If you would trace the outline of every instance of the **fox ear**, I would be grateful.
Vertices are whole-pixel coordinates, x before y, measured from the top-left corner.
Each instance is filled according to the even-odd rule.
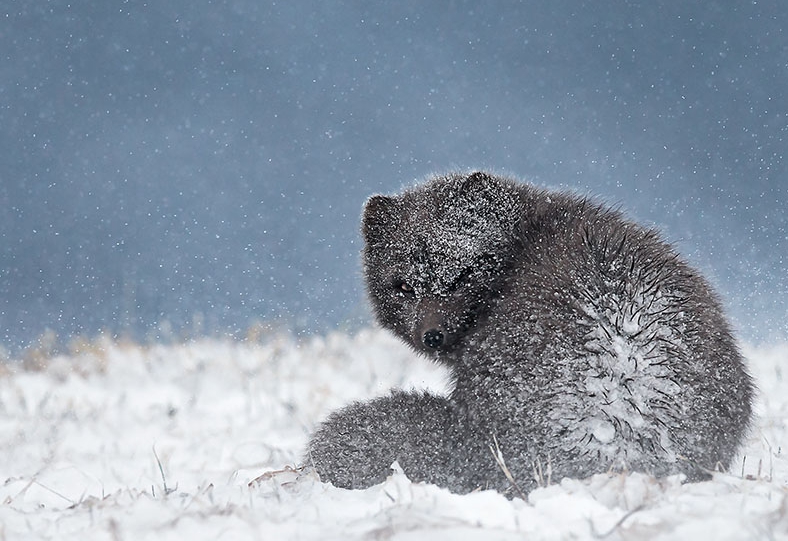
[[[373,242],[381,237],[388,231],[395,227],[399,221],[399,217],[401,213],[399,201],[391,197],[377,195],[371,197],[365,205],[363,214],[362,225],[362,231],[364,238],[368,242]]]
[[[486,192],[491,186],[491,177],[489,174],[479,171],[477,171],[470,174],[462,181],[459,191],[460,195],[472,195]]]

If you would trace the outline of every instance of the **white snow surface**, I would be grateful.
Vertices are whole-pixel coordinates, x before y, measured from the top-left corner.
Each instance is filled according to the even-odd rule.
[[[48,359],[43,368],[30,369],[13,360],[0,365],[0,539],[134,540],[267,539],[498,539],[788,539],[788,389],[783,371],[788,364],[788,344],[744,349],[760,390],[755,427],[733,471],[703,483],[683,484],[679,478],[656,479],[640,474],[597,475],[587,480],[565,479],[532,492],[527,500],[510,500],[490,490],[459,496],[435,486],[413,483],[395,469],[387,482],[363,491],[342,490],[320,482],[314,475],[293,470],[315,424],[334,409],[350,401],[385,394],[390,387],[445,389],[446,373],[416,356],[382,331],[367,330],[354,335],[336,334],[300,342],[275,335],[261,342],[202,340],[176,345],[145,346],[97,341],[71,354]]]

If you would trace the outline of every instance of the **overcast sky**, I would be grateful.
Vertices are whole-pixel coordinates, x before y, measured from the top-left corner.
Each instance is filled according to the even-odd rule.
[[[372,193],[391,193],[437,170],[483,168],[514,175],[541,185],[575,190],[621,206],[633,218],[658,227],[717,286],[742,339],[771,342],[788,339],[787,281],[788,237],[788,3],[780,2],[389,2],[173,2],[15,2],[0,11],[0,340],[13,351],[51,328],[62,337],[107,331],[144,338],[163,336],[162,321],[183,333],[242,333],[254,320],[273,322],[294,332],[318,332],[364,324],[366,316],[359,260],[359,219],[362,202]]]

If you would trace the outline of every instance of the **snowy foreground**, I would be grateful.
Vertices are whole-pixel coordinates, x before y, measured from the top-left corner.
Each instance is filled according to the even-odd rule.
[[[390,386],[443,388],[445,375],[380,331],[365,331],[353,337],[338,334],[300,344],[276,336],[262,343],[203,340],[181,345],[148,347],[98,342],[84,346],[78,352],[46,361],[44,369],[23,368],[20,362],[0,365],[0,540],[29,539],[133,540],[232,539],[491,539],[788,539],[788,382],[782,372],[788,365],[788,345],[744,350],[761,391],[757,408],[758,423],[733,473],[717,475],[713,481],[683,485],[675,478],[656,480],[643,475],[599,475],[587,480],[567,480],[532,492],[527,503],[487,491],[459,496],[433,486],[411,483],[402,473],[393,473],[386,483],[363,491],[340,490],[289,468],[295,465],[314,425],[331,410],[349,401],[385,393]]]

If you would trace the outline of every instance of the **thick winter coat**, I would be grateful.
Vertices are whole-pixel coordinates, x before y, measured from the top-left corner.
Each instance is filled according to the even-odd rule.
[[[718,301],[707,282],[652,230],[633,224],[616,211],[574,195],[546,191],[480,172],[437,177],[396,197],[373,196],[363,214],[364,266],[368,291],[378,322],[420,352],[450,367],[455,387],[448,397],[397,391],[386,397],[353,404],[333,414],[318,428],[303,459],[326,481],[348,489],[366,487],[384,480],[395,460],[412,480],[435,483],[460,493],[480,488],[525,492],[542,483],[608,471],[641,471],[660,476],[683,472],[689,480],[705,479],[714,470],[729,468],[750,423],[753,387]]]

